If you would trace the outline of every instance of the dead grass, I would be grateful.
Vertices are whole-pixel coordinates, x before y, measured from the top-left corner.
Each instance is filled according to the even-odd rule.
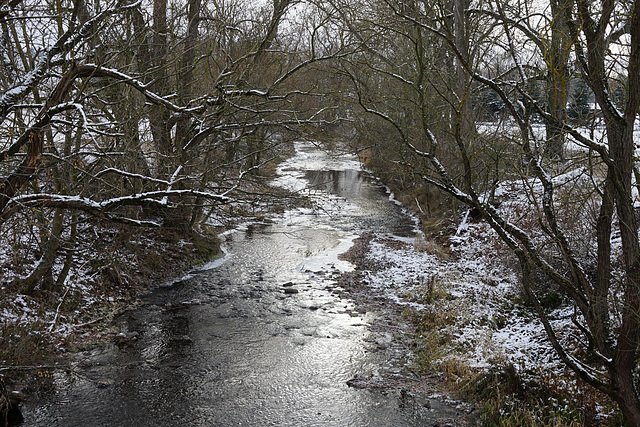
[[[416,236],[414,246],[415,250],[419,252],[423,252],[427,254],[437,256],[442,259],[447,259],[451,258],[451,253],[449,249],[438,242],[434,239],[426,237],[425,233],[420,233]]]
[[[413,343],[416,356],[412,369],[427,377],[438,376],[453,395],[458,394],[466,400],[475,402],[477,409],[475,413],[476,420],[480,425],[509,427],[522,426],[575,426],[616,425],[620,420],[613,415],[615,411],[601,408],[610,404],[600,393],[596,396],[590,387],[577,385],[570,372],[566,371],[550,374],[542,370],[533,372],[515,368],[507,358],[500,356],[500,350],[493,345],[491,337],[480,334],[473,341],[462,344],[455,339],[458,330],[482,319],[474,318],[474,307],[468,299],[452,297],[451,291],[452,281],[457,282],[456,270],[452,269],[448,274],[425,276],[412,292],[400,295],[404,301],[413,302],[423,305],[420,309],[406,309],[404,315],[414,327]],[[372,264],[376,269],[385,268],[367,258],[368,246],[372,239],[370,235],[359,241],[349,253],[349,259],[366,271]],[[490,370],[470,366],[466,354],[471,351],[483,351],[492,356]],[[491,330],[503,328],[508,321],[504,316],[485,319],[483,325]],[[431,241],[426,249],[431,254],[450,260],[447,249],[437,247],[437,243]],[[522,304],[515,292],[513,301],[505,299],[505,313],[511,313]],[[595,415],[609,412],[610,417],[604,420]],[[352,278],[357,282],[358,274]]]

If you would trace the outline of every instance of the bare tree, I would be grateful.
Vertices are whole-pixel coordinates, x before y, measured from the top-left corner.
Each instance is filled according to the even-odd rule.
[[[357,101],[367,113],[385,123],[413,156],[405,159],[415,174],[465,204],[476,209],[517,257],[521,268],[523,289],[537,313],[557,354],[582,380],[616,400],[628,425],[640,425],[640,404],[636,372],[640,331],[640,252],[632,186],[634,162],[633,133],[640,105],[640,2],[605,1],[598,7],[589,1],[552,2],[547,14],[526,10],[508,2],[472,3],[466,10],[467,17],[478,21],[467,44],[483,54],[470,57],[449,27],[451,10],[437,2],[420,2],[418,7],[407,9],[406,2],[385,1],[386,13],[366,16],[366,21],[383,29],[393,28],[393,34],[412,47],[404,52],[414,64],[428,64],[425,44],[416,43],[415,30],[407,31],[411,24],[429,37],[442,41],[472,82],[463,93],[456,87],[434,84],[442,81],[436,72],[420,75],[424,67],[416,67],[413,74],[377,61],[391,51],[382,43],[367,45],[377,52],[363,61],[388,88],[399,90],[390,82],[401,82],[400,87],[413,87],[417,96],[406,97],[406,91],[380,96],[351,70]],[[474,95],[472,90],[490,90],[499,97],[518,136],[500,156],[513,156],[513,162],[502,161],[493,173],[485,155],[495,143],[467,132],[444,133],[436,121],[420,113],[432,107],[417,89],[429,85],[444,100]],[[571,49],[603,116],[604,132],[601,139],[592,132],[572,127],[566,117],[567,63]],[[574,340],[555,329],[539,299],[539,290],[532,277],[542,275],[574,304],[576,312],[574,320],[580,339]],[[506,179],[519,182],[531,203],[531,210],[519,218],[496,206],[492,190]],[[571,196],[598,207],[593,222],[581,221],[580,228],[573,228],[563,215],[568,176],[574,176]],[[547,163],[546,156],[561,157],[564,134],[577,147],[571,150],[572,163],[559,173],[554,162]],[[393,109],[405,101],[423,126],[420,132]],[[536,94],[541,73],[545,73],[549,106]],[[614,103],[611,89],[623,81],[625,96],[621,106]],[[547,138],[536,131],[534,116],[540,116],[547,124]],[[613,233],[620,235],[621,258],[612,255]],[[508,66],[500,70],[491,60],[497,56]],[[621,279],[620,286],[613,278],[614,270]],[[390,16],[399,24],[392,27]],[[462,108],[459,114],[470,114]]]
[[[278,1],[266,9],[243,9],[238,1],[203,3],[197,0],[188,1],[186,13],[181,5],[156,0],[149,12],[139,3],[106,2],[91,6],[81,2],[4,3],[0,17],[2,32],[2,85],[0,89],[0,227],[30,212],[37,212],[42,229],[38,264],[21,286],[30,293],[50,275],[53,259],[71,253],[77,221],[104,220],[139,226],[178,227],[187,232],[209,212],[225,205],[251,199],[260,193],[259,180],[249,184],[249,177],[278,155],[285,136],[303,127],[325,122],[315,110],[299,110],[309,92],[296,83],[297,75],[308,66],[335,57],[341,48],[318,55],[311,51],[293,51],[280,42],[279,26],[294,1]],[[66,273],[51,282],[59,283]]]

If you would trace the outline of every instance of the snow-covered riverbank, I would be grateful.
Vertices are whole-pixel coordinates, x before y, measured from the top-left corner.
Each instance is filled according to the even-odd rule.
[[[397,307],[404,307],[405,316],[413,321],[415,328],[412,347],[415,354],[412,360],[416,369],[430,371],[447,378],[453,392],[491,373],[508,371],[524,392],[546,394],[546,399],[541,403],[549,413],[555,412],[568,423],[573,415],[579,419],[603,420],[612,415],[613,411],[602,397],[583,385],[566,369],[548,341],[543,326],[520,291],[517,263],[499,243],[486,223],[474,222],[461,227],[454,243],[446,248],[420,237],[412,244],[378,236],[367,236],[358,256],[350,256],[359,266],[359,271],[348,279],[361,289],[358,294],[368,294],[367,288]],[[573,309],[556,301],[548,301],[556,307],[550,316],[556,328],[568,335],[575,327],[572,321]],[[508,416],[510,411],[522,405],[515,396],[504,396],[507,405],[499,411]]]

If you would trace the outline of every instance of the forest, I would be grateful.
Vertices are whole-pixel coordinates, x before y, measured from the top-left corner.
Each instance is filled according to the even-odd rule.
[[[108,317],[153,283],[175,275],[218,254],[218,234],[238,223],[280,212],[300,201],[298,195],[268,185],[278,163],[292,155],[294,141],[305,140],[354,153],[419,219],[425,242],[446,251],[466,229],[484,227],[487,244],[517,276],[516,293],[544,329],[547,341],[572,382],[611,409],[597,424],[640,426],[638,351],[640,343],[640,249],[639,232],[640,172],[636,145],[640,131],[640,2],[636,0],[368,0],[0,0],[0,375],[43,363],[46,354],[64,347],[75,329]],[[529,425],[589,425],[589,415],[547,415]],[[525,425],[497,407],[498,418],[486,425]],[[9,401],[0,376],[0,403]],[[538,372],[538,378],[556,373]]]

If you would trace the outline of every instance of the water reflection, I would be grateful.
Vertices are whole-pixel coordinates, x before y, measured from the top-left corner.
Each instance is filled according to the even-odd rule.
[[[145,298],[145,305],[118,318],[115,325],[123,333],[121,341],[86,354],[86,360],[76,373],[57,373],[57,389],[40,400],[25,403],[25,426],[241,426],[419,426],[438,418],[455,414],[455,409],[433,402],[426,406],[426,398],[392,390],[363,390],[347,387],[347,381],[355,376],[374,376],[387,361],[385,352],[374,352],[367,342],[367,317],[353,315],[352,304],[333,295],[327,287],[332,281],[331,267],[340,246],[356,233],[367,230],[411,236],[413,224],[378,186],[368,183],[359,170],[305,170],[299,165],[323,212],[292,214],[283,224],[252,226],[244,233],[233,233],[227,242],[230,258],[216,269],[199,273],[171,286],[161,287]],[[319,268],[323,268],[324,274],[309,274]]]
[[[361,171],[350,169],[345,170],[314,170],[306,171],[305,177],[309,182],[310,189],[338,196],[343,199],[340,203],[330,204],[327,213],[338,222],[332,225],[346,229],[355,229],[391,234],[402,237],[411,237],[415,235],[415,224],[397,204],[389,202],[387,192],[382,186],[371,183]]]

